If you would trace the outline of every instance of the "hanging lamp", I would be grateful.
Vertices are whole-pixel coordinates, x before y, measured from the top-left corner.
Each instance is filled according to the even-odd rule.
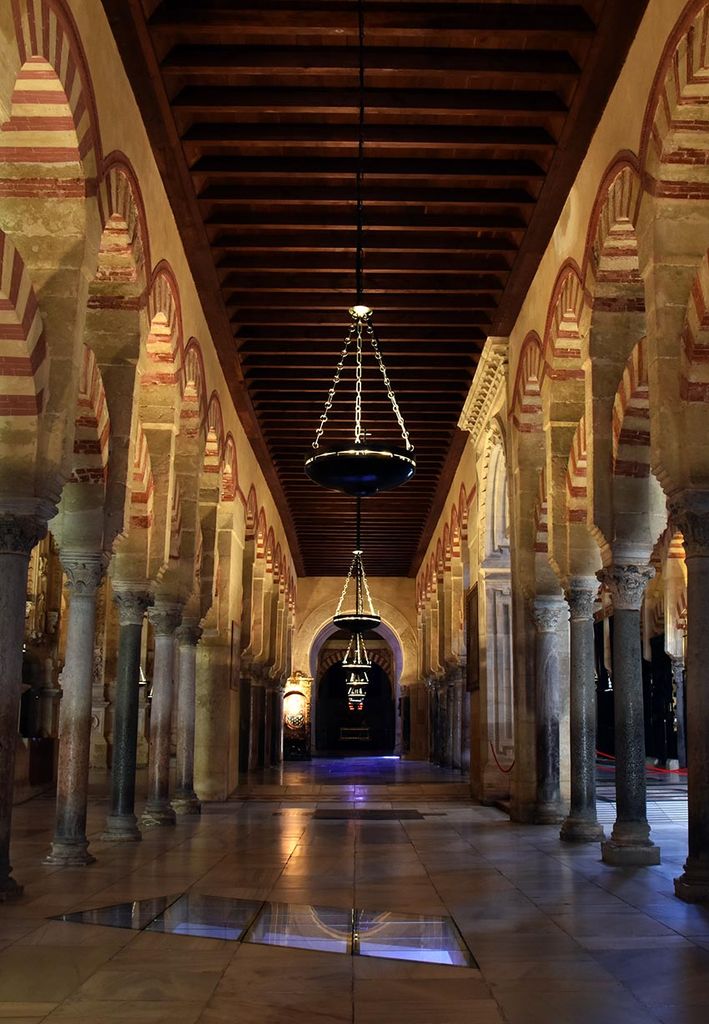
[[[349,312],[352,322],[346,335],[342,351],[313,443],[314,454],[306,458],[305,471],[309,478],[319,485],[355,496],[366,496],[398,487],[413,477],[416,467],[413,448],[383,360],[380,342],[373,324],[373,311],[363,300],[363,247],[364,205],[362,191],[364,171],[365,72],[364,67],[364,0],[358,2],[359,53],[359,127],[356,178],[356,300]],[[395,417],[401,432],[402,446],[376,443],[369,439],[362,418],[363,361],[365,341],[370,345]],[[321,443],[347,358],[353,349],[355,365],[355,399],[353,440],[349,443],[321,449]]]
[[[366,694],[366,688],[369,682],[368,670],[372,665],[361,634],[357,633],[352,635],[344,658],[341,665],[347,672],[346,684],[348,703],[349,711],[362,711]]]
[[[353,557],[333,619],[333,624],[355,635],[374,629],[380,624],[381,618],[374,608],[364,568],[361,541],[361,500],[358,496],[356,508],[356,537]],[[354,609],[347,611],[343,610],[351,582],[354,582]]]

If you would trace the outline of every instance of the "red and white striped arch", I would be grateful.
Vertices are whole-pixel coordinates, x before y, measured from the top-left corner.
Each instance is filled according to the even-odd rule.
[[[13,94],[10,120],[0,132],[0,162],[15,162],[45,166],[45,171],[54,168],[51,177],[59,177],[56,170],[80,166],[80,180],[76,181],[77,194],[86,194],[94,185],[101,159],[98,120],[86,58],[68,6],[63,0],[12,0],[15,29],[21,67]],[[42,174],[25,180],[26,195],[46,195],[49,186]]]
[[[74,439],[74,460],[71,481],[75,483],[105,484],[107,473],[109,451],[110,423],[105,393],[101,376],[93,351],[87,345],[83,345]]]
[[[152,525],[153,511],[154,484],[149,451],[146,437],[139,421],[137,425],[131,480],[132,484],[131,489],[130,526],[137,529],[147,529]]]
[[[613,418],[613,469],[616,476],[644,478],[650,474],[650,421],[649,394],[646,359],[646,344],[643,339],[634,348],[628,360],[614,401]]]
[[[172,270],[166,261],[162,261],[153,272],[148,299],[148,310],[150,321],[150,327],[146,345],[146,349],[151,368],[150,372],[144,375],[143,379],[146,384],[175,385],[179,379],[183,355],[183,328],[178,286]]]
[[[0,415],[2,419],[18,417],[38,417],[42,411],[49,366],[45,339],[37,301],[28,272],[19,253],[9,238],[0,231]]]
[[[709,403],[709,254],[705,254],[695,278],[689,300],[687,315],[682,341],[682,356],[680,374],[680,395],[685,401],[693,403]]]
[[[586,419],[585,414],[580,419],[573,437],[568,463],[566,481],[568,518],[570,522],[586,522],[587,516],[588,455],[586,429]]]
[[[542,411],[541,388],[544,377],[545,368],[541,342],[536,332],[529,332],[522,346],[517,369],[511,414],[514,424],[521,433],[539,433],[542,429]]]

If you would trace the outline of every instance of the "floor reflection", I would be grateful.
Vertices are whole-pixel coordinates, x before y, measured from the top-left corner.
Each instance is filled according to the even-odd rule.
[[[69,922],[192,936],[363,956],[426,962],[468,967],[477,966],[451,918],[432,915],[409,915],[391,911],[375,911],[234,899],[195,893],[125,902],[106,907],[64,914],[53,919]]]

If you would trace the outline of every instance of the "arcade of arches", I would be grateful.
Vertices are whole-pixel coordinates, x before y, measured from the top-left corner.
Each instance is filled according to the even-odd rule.
[[[0,1018],[108,1022],[111,998],[138,1021],[223,1021],[237,990],[201,989],[180,1008],[179,982],[162,1017],[152,996],[81,994],[97,955],[43,1000],[5,980],[19,965],[35,930],[53,913],[177,891],[195,883],[187,861],[259,831],[258,877],[276,864],[266,849],[305,830],[298,773],[323,765],[363,756],[416,771],[425,788],[387,787],[386,801],[422,800],[421,811],[444,814],[410,830],[411,850],[436,882],[432,906],[454,916],[482,970],[460,995],[439,996],[434,973],[419,976],[425,1018],[404,999],[407,1020],[535,1023],[556,998],[556,1020],[694,1022],[709,1008],[709,690],[709,85],[709,4],[701,0],[650,0],[600,108],[557,217],[525,250],[530,280],[504,333],[484,337],[455,433],[462,440],[419,515],[420,547],[408,576],[379,575],[376,553],[365,559],[382,626],[366,638],[374,667],[362,710],[348,709],[342,662],[348,639],[330,624],[344,576],[304,573],[296,515],[255,427],[233,351],[215,335],[207,298],[165,184],[165,156],[155,149],[115,27],[115,5],[94,0],[2,0],[0,9]],[[558,964],[580,955],[575,974],[533,974],[534,1010],[520,994],[523,974],[495,972],[491,953],[502,920],[536,966],[534,943]],[[668,831],[667,848],[648,821],[647,764],[688,793],[688,831]],[[607,950],[630,950],[642,975],[663,974],[655,940],[696,995],[693,1003],[667,991],[645,1003]],[[311,994],[302,1018],[284,1001],[248,1020],[320,1019],[305,955],[286,980]],[[263,881],[243,880],[236,855],[219,875],[214,855],[211,893],[267,899]],[[579,884],[579,913],[600,900],[608,945],[586,944],[568,921]],[[377,974],[355,965],[364,1001],[321,1019],[377,1021]],[[613,757],[612,819],[600,817],[597,788],[599,750]],[[329,904],[316,875],[269,898]],[[87,940],[57,933],[55,971]],[[398,839],[383,847],[377,870],[396,875],[395,862]],[[513,918],[512,894],[545,920]],[[470,849],[484,885],[465,889]],[[321,382],[309,413],[314,428],[328,384]],[[392,881],[371,892],[398,907]],[[566,991],[589,1003],[589,1017],[564,1001]],[[573,7],[600,20],[601,0]],[[399,909],[415,912],[416,881]],[[622,927],[624,914],[645,923],[637,932]],[[332,324],[333,371],[341,327]],[[266,951],[251,971],[269,973]],[[146,19],[162,5],[144,2]]]

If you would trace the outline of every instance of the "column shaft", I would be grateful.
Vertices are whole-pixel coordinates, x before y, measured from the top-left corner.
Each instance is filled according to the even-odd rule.
[[[559,723],[561,710],[560,701],[560,670],[557,631],[564,608],[561,598],[537,598],[532,611],[536,628],[536,735],[537,789],[535,821],[540,824],[556,823],[562,820],[560,780],[560,742]]]
[[[177,814],[200,814],[201,805],[194,791],[194,760],[196,705],[195,701],[196,679],[196,646],[202,632],[199,627],[184,625],[178,629],[176,634],[179,652],[178,663],[178,685],[176,747],[176,772],[175,795],[171,804]]]
[[[180,623],[181,609],[178,605],[160,603],[150,610],[149,618],[154,628],[154,652],[152,693],[150,715],[150,747],[148,777],[148,795],[141,822],[144,827],[155,827],[175,824],[176,816],[169,799],[170,779],[170,751],[175,653],[175,631]]]
[[[645,587],[654,574],[652,568],[627,565],[618,565],[598,575],[611,589],[614,604],[613,627],[613,650],[614,727],[616,768],[616,820],[610,839],[602,844],[603,862],[614,865],[652,865],[660,862],[660,851],[649,838],[650,830],[646,814],[646,781],[640,612]]]
[[[686,743],[688,794],[688,854],[682,875],[675,879],[675,895],[688,902],[696,902],[709,900],[709,770],[709,688],[706,684],[706,674],[709,663],[709,631],[707,624],[709,617],[709,492],[687,491],[670,504],[674,522],[683,533],[687,571],[686,719],[687,723]]]
[[[593,607],[598,584],[594,579],[586,585],[572,585],[567,592],[567,599],[570,609],[570,749],[571,775],[571,803],[569,816],[565,819],[560,832],[561,839],[574,842],[590,842],[604,839],[604,832],[597,819],[596,802],[596,700]]]
[[[99,553],[80,555],[62,553],[62,561],[71,595],[69,609],[65,662],[61,678],[63,694],[60,708],[59,731],[59,748],[55,832],[50,852],[44,862],[55,865],[78,866],[92,863],[95,859],[88,851],[86,828],[90,755],[93,671],[97,591],[103,573],[103,556]]]
[[[15,754],[17,741],[22,672],[22,659],[29,560],[31,550],[46,532],[46,524],[33,518],[11,514],[0,514],[0,651],[0,902],[21,896],[23,889],[12,876],[10,857],[11,824],[15,771]]]
[[[141,643],[143,617],[152,600],[148,591],[117,591],[114,596],[118,608],[120,624],[114,707],[111,794],[110,811],[102,838],[108,841],[136,841],[142,839],[134,811]]]

